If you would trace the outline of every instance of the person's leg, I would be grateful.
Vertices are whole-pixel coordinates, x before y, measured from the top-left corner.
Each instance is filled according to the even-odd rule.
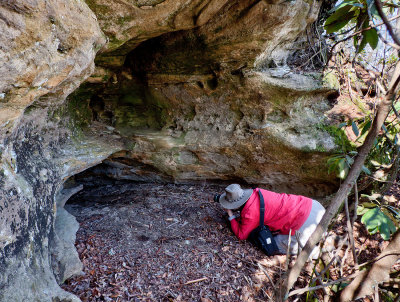
[[[275,236],[274,237],[275,241],[277,245],[278,249],[281,254],[286,254],[289,241],[289,235],[285,235],[279,234]],[[298,249],[298,245],[295,236],[290,236],[290,254],[296,254]]]
[[[315,230],[317,226],[325,212],[325,208],[317,201],[313,200],[312,208],[309,216],[305,223],[302,226],[298,231],[299,233],[299,238],[300,244],[304,247],[307,242],[309,238]],[[319,247],[315,247],[310,256],[311,259],[317,259],[318,257],[319,251]]]
[[[301,246],[304,247],[307,241],[316,228],[318,224],[325,212],[325,208],[317,201],[313,199],[311,210],[309,216],[305,222],[300,228],[297,232],[298,232],[298,236]],[[279,250],[282,254],[286,254],[288,245],[288,241],[289,237],[288,235],[282,235],[280,234],[274,237]],[[290,254],[297,254],[298,249],[298,245],[297,240],[295,234],[292,234],[290,242]],[[317,247],[311,255],[313,259],[319,251]]]

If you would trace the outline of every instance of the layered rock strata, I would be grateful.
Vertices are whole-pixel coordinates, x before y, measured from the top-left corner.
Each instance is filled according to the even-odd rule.
[[[97,57],[97,70],[82,88],[82,93],[92,93],[90,104],[95,120],[113,127],[126,139],[126,150],[115,154],[98,172],[120,179],[142,180],[155,179],[183,182],[225,180],[234,179],[252,184],[260,184],[276,190],[319,196],[331,192],[335,185],[332,175],[326,173],[326,153],[336,149],[334,138],[326,131],[324,112],[330,108],[328,96],[335,91],[324,83],[319,73],[294,74],[286,64],[287,58],[309,24],[316,19],[319,6],[318,2],[296,1],[277,3],[265,1],[230,1],[216,6],[214,1],[203,2],[202,11],[190,9],[193,29],[186,29],[187,23],[179,22],[196,1],[173,12],[168,23],[161,23],[164,17],[158,10],[171,2],[165,1],[144,7],[131,4],[136,14],[147,14],[152,11],[157,22],[140,26],[137,19],[113,22],[120,11],[100,0],[90,4],[95,11],[101,6],[100,23],[111,41],[116,37],[121,41],[130,40],[121,47],[113,46]],[[152,38],[145,35],[144,26],[159,35]],[[207,22],[199,24],[195,23],[207,10]],[[174,31],[159,36],[164,30]],[[122,38],[121,32],[132,34]],[[143,42],[131,45],[135,41]]]
[[[145,181],[176,181],[181,182],[231,180],[263,185],[278,190],[314,195],[328,194],[335,186],[332,176],[327,175],[325,167],[326,154],[336,148],[334,140],[326,130],[323,113],[330,107],[327,97],[332,93],[317,73],[305,75],[295,74],[287,67],[286,61],[294,43],[317,17],[319,2],[309,0],[283,1],[233,1],[217,0],[201,1],[139,0],[113,2],[102,0],[73,1],[49,0],[26,0],[18,2],[7,1],[0,3],[0,186],[0,301],[80,301],[76,297],[61,290],[58,284],[81,269],[73,244],[77,223],[62,207],[73,190],[64,184],[72,176],[105,161],[94,170],[114,178]]]

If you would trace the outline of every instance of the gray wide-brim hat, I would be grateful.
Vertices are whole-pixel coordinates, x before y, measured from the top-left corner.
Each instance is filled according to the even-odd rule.
[[[225,188],[225,193],[221,194],[219,201],[222,207],[226,209],[236,209],[242,206],[249,199],[253,192],[253,190],[251,189],[242,189],[239,184],[232,184]]]

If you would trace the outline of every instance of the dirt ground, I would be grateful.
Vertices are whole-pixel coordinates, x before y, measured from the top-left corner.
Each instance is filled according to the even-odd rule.
[[[80,224],[80,228],[77,234],[76,246],[84,266],[83,273],[66,281],[62,288],[77,295],[83,301],[273,301],[273,286],[286,267],[286,256],[268,257],[245,241],[238,241],[231,231],[225,213],[211,198],[216,193],[222,193],[224,185],[190,185],[123,183],[85,190],[74,196],[66,205],[66,209],[75,216]],[[368,261],[378,254],[385,245],[378,235],[368,235],[363,226],[356,222],[356,243],[359,263]],[[344,248],[338,256],[343,261],[332,266],[332,274],[342,275],[353,271],[350,267],[346,267],[345,262],[351,259],[351,252]],[[311,263],[296,284],[297,289],[306,286],[310,277],[312,265],[316,263]],[[344,217],[339,217],[338,222],[333,229],[338,236],[345,236]],[[291,299],[293,301],[305,301],[305,294]],[[321,293],[315,292],[315,299],[320,300]]]

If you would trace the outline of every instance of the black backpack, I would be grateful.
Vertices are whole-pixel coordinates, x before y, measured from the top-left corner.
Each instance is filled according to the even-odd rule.
[[[259,188],[258,194],[259,192],[260,204],[260,223],[258,227],[251,232],[248,238],[250,242],[251,242],[263,251],[266,255],[271,256],[275,255],[280,254],[273,235],[270,230],[269,227],[264,225],[264,214],[265,208],[264,199],[260,189]]]

